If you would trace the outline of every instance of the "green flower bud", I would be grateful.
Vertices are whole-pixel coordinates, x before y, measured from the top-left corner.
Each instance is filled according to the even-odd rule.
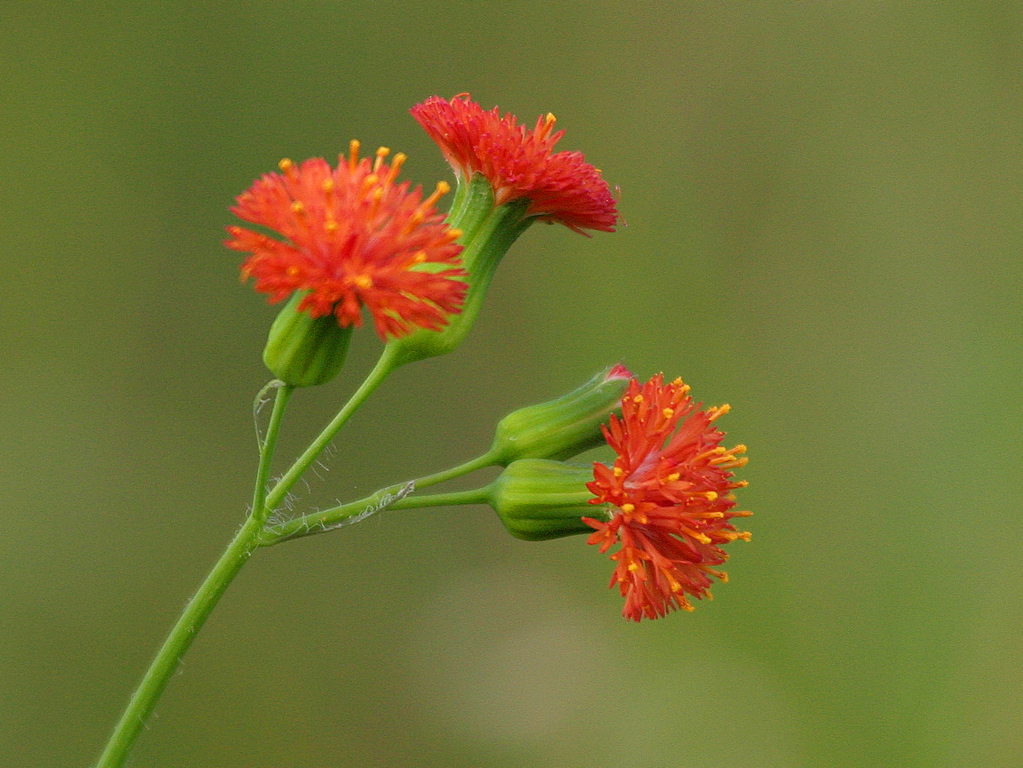
[[[603,443],[602,426],[620,406],[621,398],[632,375],[623,365],[617,365],[598,374],[579,388],[555,400],[523,408],[508,415],[498,424],[490,454],[495,457],[494,462],[506,466],[517,459],[540,458],[560,460],[569,458]]]
[[[592,467],[576,466],[543,459],[523,459],[510,464],[490,487],[490,504],[498,514],[508,531],[518,538],[531,541],[544,540],[585,533],[594,531],[581,518],[588,517],[608,521],[611,517],[606,505],[593,505],[588,502],[595,497],[585,486],[594,479]]]
[[[296,292],[281,311],[273,322],[263,354],[264,363],[277,378],[292,386],[314,386],[329,382],[339,373],[345,361],[352,332],[352,326],[340,327],[336,317],[330,315],[314,318],[306,312],[297,309],[305,293]]]

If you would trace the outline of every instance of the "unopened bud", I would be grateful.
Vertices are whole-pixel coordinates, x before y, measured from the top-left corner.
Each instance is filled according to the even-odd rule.
[[[498,424],[491,452],[495,457],[495,462],[506,466],[515,460],[528,458],[567,459],[603,443],[602,425],[606,423],[610,415],[620,407],[621,398],[632,375],[623,365],[617,365],[598,374],[579,388],[555,400],[523,408],[508,415]]]

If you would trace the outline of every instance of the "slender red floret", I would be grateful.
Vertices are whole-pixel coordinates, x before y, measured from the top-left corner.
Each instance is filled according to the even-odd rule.
[[[600,171],[586,162],[583,153],[552,150],[565,132],[552,132],[556,118],[550,113],[539,118],[534,129],[530,131],[509,113],[502,117],[497,108],[486,111],[466,94],[461,94],[448,101],[438,96],[431,97],[411,109],[412,115],[439,146],[457,175],[468,181],[474,173],[482,173],[494,187],[496,205],[523,198],[531,200],[527,215],[562,224],[582,234],[587,230],[613,232],[619,217],[614,198]]]
[[[613,465],[594,464],[594,481],[586,485],[595,496],[590,503],[611,505],[612,519],[608,522],[584,517],[584,521],[596,530],[587,541],[605,552],[618,543],[621,547],[610,556],[617,564],[611,580],[625,598],[623,616],[633,621],[660,617],[675,609],[694,610],[687,597],[710,598],[711,577],[726,581],[728,575],[714,568],[728,559],[721,546],[737,539],[750,539],[750,533],[736,530],[729,521],[752,513],[735,511],[734,489],[747,485],[745,481],[734,481],[732,469],[745,465],[745,445],[727,449],[719,445],[725,436],[713,423],[728,410],[728,405],[704,410],[689,397],[689,387],[677,379],[666,386],[660,373],[642,386],[634,379],[622,399],[622,417],[613,416],[604,431],[608,444],[619,454]]]
[[[232,212],[245,221],[279,232],[283,241],[239,226],[228,227],[227,247],[252,254],[242,265],[242,278],[254,277],[256,290],[269,294],[270,302],[278,302],[298,291],[308,291],[299,308],[318,318],[333,313],[341,327],[361,326],[363,306],[369,311],[380,338],[404,336],[417,328],[438,330],[446,326],[448,315],[460,311],[467,291],[459,258],[462,247],[455,242],[462,232],[447,226],[433,204],[451,188],[444,181],[424,200],[420,187],[410,191],[408,182],[395,182],[406,156],[399,152],[390,164],[384,161],[390,151],[380,147],[374,160],[359,157],[359,142],[352,141],[348,157],[341,156],[336,170],[320,157],[297,164],[287,159],[280,161],[281,173],[266,174],[238,197]],[[451,266],[447,268],[422,268],[432,264]]]

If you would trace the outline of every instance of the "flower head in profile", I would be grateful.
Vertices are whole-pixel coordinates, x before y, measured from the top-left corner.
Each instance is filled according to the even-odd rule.
[[[442,181],[433,194],[423,200],[420,188],[410,190],[408,182],[395,181],[406,156],[399,153],[387,164],[388,149],[380,147],[374,160],[359,157],[359,142],[352,141],[348,158],[341,156],[336,170],[320,157],[296,164],[287,159],[280,162],[281,173],[266,174],[238,197],[232,211],[243,220],[278,232],[283,240],[239,226],[229,227],[228,247],[251,254],[242,267],[242,278],[254,277],[256,290],[268,294],[271,302],[281,301],[297,291],[307,292],[299,307],[315,318],[333,314],[341,327],[361,325],[363,307],[369,311],[380,337],[402,337],[418,327],[437,331],[445,326],[448,315],[459,311],[467,294],[459,259],[462,247],[455,242],[461,231],[446,226],[433,205],[450,187]]]
[[[460,94],[449,101],[435,95],[412,108],[411,113],[441,149],[456,174],[467,182],[474,173],[481,173],[487,178],[495,192],[495,203],[499,205],[523,198],[531,200],[526,215],[562,224],[585,235],[584,229],[614,232],[618,217],[615,201],[599,170],[588,164],[580,152],[552,151],[564,132],[554,131],[555,117],[550,113],[539,118],[534,129],[530,131],[511,114],[501,116],[497,108],[486,111],[466,94]]]
[[[587,543],[599,545],[601,553],[620,545],[611,556],[616,565],[611,581],[625,598],[624,616],[632,621],[660,617],[675,609],[693,610],[687,596],[709,599],[712,576],[726,582],[728,576],[715,568],[728,558],[721,547],[737,539],[749,539],[751,534],[737,530],[729,521],[752,513],[735,511],[734,489],[745,486],[745,481],[734,481],[732,470],[745,464],[745,445],[727,449],[721,445],[724,435],[713,423],[729,409],[725,406],[703,410],[689,396],[689,387],[678,379],[666,385],[659,374],[642,386],[634,379],[622,399],[622,418],[612,416],[604,436],[618,455],[613,465],[594,464],[594,481],[586,485],[595,496],[590,503],[611,505],[611,521],[583,518],[594,530]]]

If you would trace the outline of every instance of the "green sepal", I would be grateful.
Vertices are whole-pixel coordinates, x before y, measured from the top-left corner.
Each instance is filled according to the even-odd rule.
[[[503,418],[497,426],[491,452],[498,464],[506,465],[515,460],[528,458],[567,459],[604,443],[602,427],[619,407],[631,376],[623,366],[615,366],[599,373],[579,388],[557,399],[517,410]]]
[[[272,324],[263,354],[264,363],[276,377],[287,384],[298,387],[313,386],[330,382],[339,372],[345,363],[353,328],[349,326],[341,328],[333,315],[314,318],[306,312],[298,309],[305,292],[296,292],[280,312]]]
[[[509,464],[491,486],[489,502],[511,534],[520,539],[535,541],[593,532],[593,528],[583,522],[582,517],[611,520],[606,506],[587,503],[595,496],[586,487],[586,483],[593,480],[592,466],[581,466],[541,459],[523,459]]]
[[[498,206],[494,206],[494,191],[483,174],[475,174],[468,182],[459,181],[453,206],[448,216],[448,224],[463,231],[458,242],[463,245],[462,264],[467,273],[468,291],[461,312],[451,316],[447,325],[441,331],[419,330],[388,343],[388,353],[395,366],[449,353],[460,345],[475,323],[491,280],[503,257],[514,242],[536,219],[524,215],[531,201],[525,198]]]

